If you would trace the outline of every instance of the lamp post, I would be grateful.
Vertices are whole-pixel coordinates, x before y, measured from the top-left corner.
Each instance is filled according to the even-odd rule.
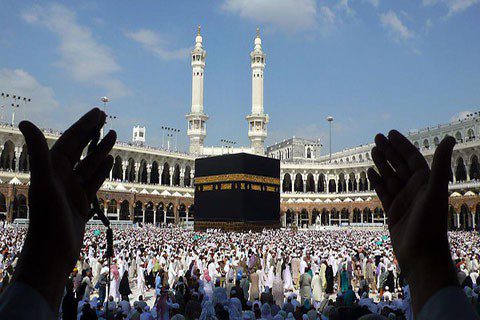
[[[101,97],[100,100],[103,104],[103,110],[106,114],[107,105],[110,101],[108,97],[104,96],[105,97]],[[102,126],[100,134],[102,138],[104,137],[104,133],[103,126]]]
[[[109,115],[107,115],[107,121],[109,124],[109,130],[111,130],[113,125],[113,121],[117,119],[117,116]]]
[[[177,145],[178,139],[177,139],[179,131],[181,130],[176,128],[165,126],[161,126],[162,132],[162,148],[164,148],[164,141],[165,131],[168,133],[166,134],[167,140],[167,150],[171,151],[170,150],[170,138],[175,138],[174,149],[176,152],[177,150]]]
[[[14,94],[6,93],[2,92],[0,95],[3,99],[3,103],[1,107],[1,120],[2,122],[6,121],[4,118],[4,112],[6,105],[5,100],[8,99],[12,99],[13,101],[14,102],[9,105],[12,107],[12,115],[11,126],[13,127],[15,124],[15,109],[20,107],[20,102],[23,101],[25,105],[29,102],[31,102],[31,99],[26,97],[22,97]]]
[[[223,153],[223,147],[225,146],[227,149],[227,153],[230,153],[229,150],[230,149],[235,145],[236,145],[236,142],[232,140],[224,139],[220,139],[220,140],[222,147],[222,155]]]
[[[334,119],[332,116],[328,116],[326,119],[329,123],[329,161],[331,164],[332,158],[332,123]]]

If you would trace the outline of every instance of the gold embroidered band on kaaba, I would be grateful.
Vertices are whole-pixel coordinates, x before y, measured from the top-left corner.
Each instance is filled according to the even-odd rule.
[[[280,187],[280,179],[271,177],[260,176],[249,174],[221,174],[223,175],[218,175],[199,177],[194,178],[194,182],[196,191],[236,190],[248,190],[268,192],[279,192]]]
[[[220,183],[223,182],[248,182],[261,183],[279,186],[280,184],[280,179],[271,177],[261,176],[249,174],[221,174],[223,175],[218,175],[199,177],[194,177],[194,183],[197,184]]]

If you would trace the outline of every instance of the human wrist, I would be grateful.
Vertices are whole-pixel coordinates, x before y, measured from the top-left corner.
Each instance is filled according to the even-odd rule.
[[[442,255],[444,256],[433,257],[426,259],[419,259],[415,261],[410,268],[406,278],[410,288],[413,309],[415,314],[419,313],[423,306],[428,300],[432,296],[438,291],[444,287],[455,286],[459,285],[456,271],[450,255]]]
[[[52,312],[56,314],[63,296],[67,276],[67,272],[60,265],[55,263],[56,259],[47,259],[49,258],[38,259],[39,255],[32,253],[37,249],[30,247],[26,240],[26,242],[17,263],[13,277],[11,282],[21,282],[27,284],[38,292],[45,300],[51,308]]]

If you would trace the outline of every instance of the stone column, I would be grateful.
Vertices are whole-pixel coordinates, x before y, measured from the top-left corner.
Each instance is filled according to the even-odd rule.
[[[19,170],[19,163],[22,147],[15,147],[14,150],[15,165],[13,169],[14,172],[18,172]],[[12,160],[13,162],[13,159]]]
[[[184,182],[185,168],[182,167],[180,170],[180,186],[181,186],[185,187]]]
[[[151,182],[151,174],[152,166],[153,165],[149,164],[147,166],[147,184],[150,184]]]
[[[120,220],[120,207],[117,203],[117,221]]]
[[[139,173],[140,163],[136,162],[135,161],[134,168],[135,173],[134,182],[138,182],[139,178]]]
[[[307,176],[305,173],[304,173],[302,174],[300,175],[302,175],[303,185],[303,193],[306,193]]]
[[[169,169],[170,177],[168,185],[171,186],[173,186],[173,182],[174,168],[170,167]]]
[[[142,223],[145,223],[145,207],[142,207]]]
[[[125,160],[122,164],[122,182],[125,182],[126,180],[126,171],[128,166],[128,162],[126,161]]]
[[[315,193],[319,192],[318,187],[319,174],[315,174],[313,175],[314,177],[314,188],[313,192]]]

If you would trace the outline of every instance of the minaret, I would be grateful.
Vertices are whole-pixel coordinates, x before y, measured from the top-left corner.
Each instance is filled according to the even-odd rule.
[[[254,50],[250,53],[252,74],[252,113],[246,117],[249,127],[248,136],[251,141],[251,148],[254,153],[263,155],[265,153],[264,142],[267,136],[267,131],[268,115],[264,114],[263,101],[263,78],[266,59],[266,55],[262,50],[259,28],[257,28],[257,32],[254,44]]]
[[[192,101],[191,112],[186,117],[188,121],[188,127],[187,134],[190,140],[189,152],[196,155],[201,155],[203,151],[204,140],[206,136],[206,121],[208,120],[208,116],[204,113],[203,98],[203,89],[206,52],[202,46],[202,37],[200,34],[200,25],[198,29],[195,46],[191,53],[192,79]]]

